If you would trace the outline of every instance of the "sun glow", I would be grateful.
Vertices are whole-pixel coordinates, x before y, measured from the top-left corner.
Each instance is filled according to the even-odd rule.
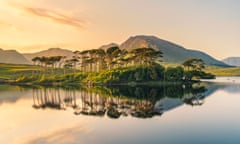
[[[45,0],[39,1],[29,0],[23,1],[17,0],[1,1],[0,3],[0,47],[4,49],[15,49],[21,52],[34,52],[51,47],[61,47],[73,50],[77,50],[97,48],[102,45],[114,42],[120,44],[130,36],[139,35],[153,35],[176,43],[182,45],[187,48],[199,50],[203,51],[217,58],[223,58],[236,55],[240,51],[236,48],[239,47],[238,39],[240,31],[239,25],[240,21],[236,15],[240,11],[232,1],[221,2],[214,0],[210,2],[201,1],[195,2],[191,2],[184,0],[180,2],[176,1],[142,1],[132,0],[131,2],[124,0],[120,2],[114,2],[109,0],[102,2],[96,1],[71,0],[67,1],[61,0]]]

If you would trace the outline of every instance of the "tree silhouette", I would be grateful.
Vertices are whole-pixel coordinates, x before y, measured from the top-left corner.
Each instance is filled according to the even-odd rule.
[[[205,68],[205,64],[203,60],[202,59],[194,58],[189,58],[191,59],[187,59],[185,62],[184,61],[182,65],[186,68],[187,68],[188,71],[191,70],[201,71],[203,71],[201,70]]]
[[[138,49],[133,49],[131,52],[133,60],[138,64],[142,65],[143,64],[150,64],[154,62],[154,61],[160,59],[158,58],[162,57],[162,52],[160,51],[158,51],[152,48],[136,48]]]

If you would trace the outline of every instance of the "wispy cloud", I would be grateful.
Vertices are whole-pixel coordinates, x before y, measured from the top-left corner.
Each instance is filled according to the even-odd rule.
[[[83,28],[84,24],[85,24],[84,20],[80,19],[75,16],[71,16],[63,14],[59,12],[51,10],[41,8],[37,8],[24,5],[20,4],[12,3],[9,4],[28,13],[34,16],[41,17],[45,19],[48,19],[56,23],[61,24],[68,25],[77,28]]]

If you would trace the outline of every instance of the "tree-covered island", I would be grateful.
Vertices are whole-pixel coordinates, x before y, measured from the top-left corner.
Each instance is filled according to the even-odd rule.
[[[29,68],[20,72],[15,71],[11,78],[7,80],[4,80],[4,82],[19,84],[32,84],[53,85],[72,84],[101,85],[126,84],[135,84],[158,83],[176,83],[191,82],[194,80],[205,78],[215,78],[215,76],[209,73],[204,73],[205,64],[202,59],[194,58],[188,59],[181,65],[174,67],[165,67],[161,65],[162,52],[151,48],[139,48],[128,51],[114,46],[105,50],[101,49],[96,49],[80,51],[75,51],[74,56],[70,58],[65,56],[39,57],[34,57],[32,60],[34,66],[29,66]]]

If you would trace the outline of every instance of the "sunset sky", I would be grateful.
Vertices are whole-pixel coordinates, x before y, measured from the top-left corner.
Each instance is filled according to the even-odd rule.
[[[222,59],[229,56],[240,56],[240,8],[240,0],[0,0],[0,48],[5,49],[15,49],[21,52],[34,52],[47,49],[51,47],[59,47],[74,50],[79,50],[97,48],[102,45],[114,42],[120,44],[130,36],[139,35],[154,35],[160,38],[174,42],[183,46],[189,49],[194,49],[204,51],[218,59]]]

